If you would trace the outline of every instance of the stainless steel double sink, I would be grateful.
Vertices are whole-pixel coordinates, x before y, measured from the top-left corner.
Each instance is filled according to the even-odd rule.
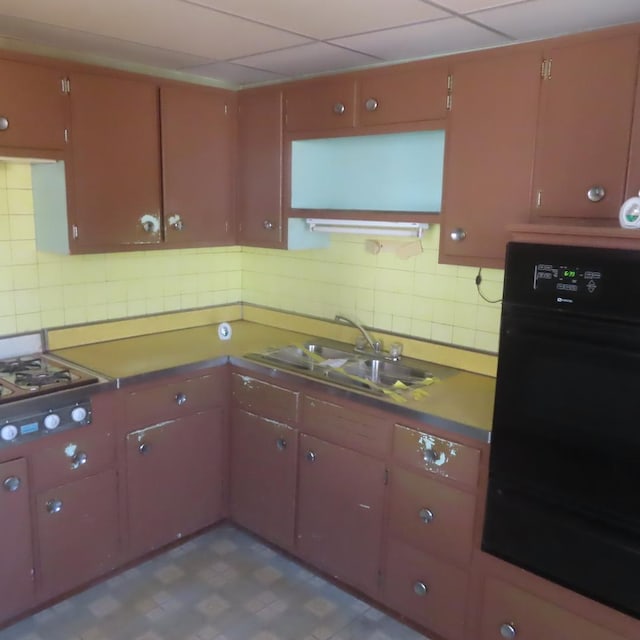
[[[400,392],[413,388],[430,384],[436,376],[419,361],[406,358],[394,361],[386,358],[386,353],[359,353],[340,344],[325,340],[313,340],[300,345],[291,345],[265,350],[264,352],[248,354],[244,357],[266,364],[272,364],[284,369],[302,373],[311,377],[349,388],[382,395],[394,391]]]

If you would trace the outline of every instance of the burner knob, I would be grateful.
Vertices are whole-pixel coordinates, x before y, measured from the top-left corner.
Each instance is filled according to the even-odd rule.
[[[57,428],[60,424],[60,416],[54,413],[50,413],[44,417],[43,421],[44,427],[48,430],[53,430]]]
[[[0,430],[0,437],[5,441],[10,441],[15,439],[18,435],[18,431],[17,426],[10,424],[3,426]]]
[[[87,417],[87,412],[86,408],[81,406],[77,406],[72,409],[71,413],[71,417],[73,421],[79,423],[84,421]]]

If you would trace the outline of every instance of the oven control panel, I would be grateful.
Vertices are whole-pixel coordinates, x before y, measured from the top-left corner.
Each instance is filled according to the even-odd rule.
[[[571,296],[575,295],[596,296],[600,293],[602,285],[602,270],[595,268],[587,268],[575,265],[558,265],[546,263],[537,263],[534,269],[533,288],[537,291],[548,293],[554,293],[560,296],[566,295]]]
[[[11,444],[22,443],[47,434],[87,425],[91,423],[92,414],[90,400],[85,400],[53,408],[47,411],[31,414],[5,418],[0,421],[0,447]]]

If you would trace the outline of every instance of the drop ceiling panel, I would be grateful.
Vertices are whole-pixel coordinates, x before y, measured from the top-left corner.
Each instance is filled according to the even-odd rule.
[[[557,0],[529,0],[529,2],[521,3],[471,14],[472,18],[478,22],[507,33],[521,40],[533,39],[547,37],[640,20],[640,1],[636,0]]]
[[[294,0],[195,0],[196,2],[243,17],[319,39],[330,39],[346,35],[408,24],[415,22],[447,17],[448,13],[421,0]]]
[[[270,71],[287,76],[303,75],[368,65],[379,62],[377,58],[329,44],[318,42],[312,44],[304,45],[290,49],[277,51],[238,59],[234,61],[245,65]]]
[[[521,4],[526,2],[530,2],[532,0],[434,0],[439,5],[453,12],[461,14],[507,5]]]
[[[425,57],[460,51],[501,45],[509,43],[509,39],[460,18],[449,18],[440,21],[430,22],[338,39],[332,42],[346,47],[362,51],[387,61]]]

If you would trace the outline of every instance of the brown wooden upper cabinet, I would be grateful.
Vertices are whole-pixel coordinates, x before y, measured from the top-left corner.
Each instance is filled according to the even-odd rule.
[[[231,93],[195,87],[173,85],[161,87],[160,92],[164,239],[167,246],[187,246],[232,244],[234,237],[232,190],[233,114],[235,110],[235,96]]]
[[[33,155],[46,156],[43,150],[62,150],[66,146],[65,133],[67,106],[65,75],[57,69],[19,62],[0,60],[0,85],[3,89],[0,99],[0,148],[32,150],[42,151]]]
[[[528,221],[536,133],[540,56],[538,52],[529,50],[498,55],[483,54],[461,59],[452,67],[451,108],[448,121],[445,154],[443,209],[439,261],[446,263],[502,267],[508,235],[507,224]]]
[[[232,190],[232,162],[234,97],[232,93],[180,85],[159,86],[154,81],[107,74],[75,73],[70,76],[71,94],[71,161],[67,169],[67,187],[72,254],[169,245],[179,247],[230,244],[234,237]]]
[[[324,78],[293,84],[285,88],[285,129],[289,132],[318,131],[338,131],[370,126],[391,125],[444,118],[447,110],[448,65],[428,61],[330,78]]]
[[[278,248],[285,248],[286,236],[283,224],[282,188],[283,155],[282,138],[283,104],[281,88],[268,88],[241,91],[238,100],[238,162],[236,216],[239,242],[244,245]]]
[[[545,51],[541,69],[542,81],[532,207],[534,218],[617,218],[624,195],[638,60],[639,38],[634,34],[557,46]]]

